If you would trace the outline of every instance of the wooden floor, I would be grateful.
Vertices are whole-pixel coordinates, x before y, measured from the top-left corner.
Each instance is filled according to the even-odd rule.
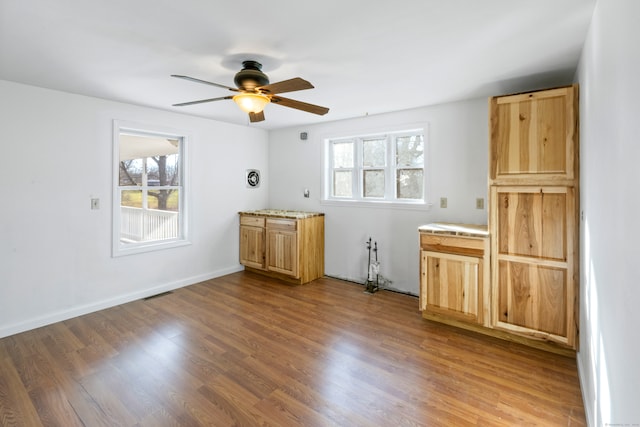
[[[551,426],[586,425],[575,360],[427,321],[420,317],[417,298],[384,290],[369,296],[360,285],[327,278],[296,287],[243,271],[181,289],[165,295],[126,304],[0,340],[0,423],[4,426],[303,426],[513,426],[530,425]]]

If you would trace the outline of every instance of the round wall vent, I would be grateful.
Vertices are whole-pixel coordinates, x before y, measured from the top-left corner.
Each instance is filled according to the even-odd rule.
[[[248,169],[246,172],[246,181],[247,187],[251,188],[255,188],[259,187],[260,183],[260,171],[258,170],[252,169]]]

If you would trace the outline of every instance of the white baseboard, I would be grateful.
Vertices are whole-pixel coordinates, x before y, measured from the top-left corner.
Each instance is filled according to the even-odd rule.
[[[341,275],[337,275],[325,274],[326,277],[328,277],[346,281],[351,282],[362,285],[366,285],[367,279],[366,277],[362,278],[353,278]],[[415,297],[419,297],[419,295],[413,292],[405,290],[390,286],[380,288],[383,289]]]
[[[240,271],[244,269],[241,265],[237,266],[186,278],[139,291],[118,296],[104,300],[42,315],[37,317],[13,324],[0,327],[0,339],[5,337],[76,317],[111,307],[133,301],[194,284],[211,279]]]

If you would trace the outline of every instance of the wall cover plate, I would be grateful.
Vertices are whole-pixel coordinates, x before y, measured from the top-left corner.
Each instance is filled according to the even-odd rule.
[[[248,188],[258,188],[260,185],[260,171],[255,169],[248,169],[246,172],[246,184]]]

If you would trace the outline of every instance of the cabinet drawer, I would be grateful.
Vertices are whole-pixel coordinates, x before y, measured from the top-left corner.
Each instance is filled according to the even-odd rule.
[[[266,223],[268,228],[275,228],[288,231],[296,231],[297,227],[297,220],[289,219],[271,218],[267,218]]]
[[[265,225],[265,218],[263,217],[251,216],[246,216],[242,215],[240,219],[240,224],[243,225],[260,227],[264,227]]]
[[[484,254],[485,243],[484,239],[480,238],[461,237],[437,235],[421,233],[420,236],[420,245],[423,250],[465,255],[477,256],[482,257]]]

